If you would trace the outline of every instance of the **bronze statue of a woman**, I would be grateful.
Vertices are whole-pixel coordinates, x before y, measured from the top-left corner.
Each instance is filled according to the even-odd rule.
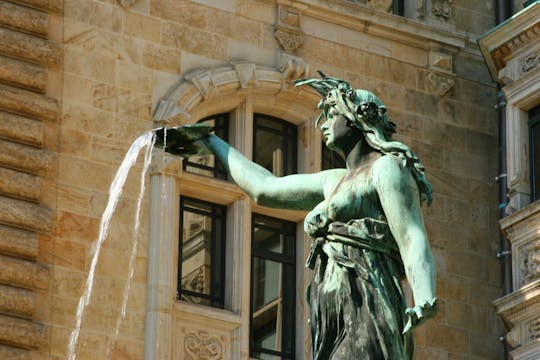
[[[420,208],[422,201],[430,203],[432,198],[431,186],[425,176],[422,164],[412,151],[402,143],[390,140],[396,126],[388,119],[385,106],[372,92],[353,88],[345,81],[328,77],[321,73],[321,79],[298,80],[296,86],[309,85],[323,96],[317,107],[322,110],[316,125],[324,118],[321,128],[326,146],[344,157],[348,168],[327,170],[312,174],[296,174],[277,178],[264,168],[250,161],[228,144],[202,127],[186,126],[167,130],[167,151],[182,155],[211,151],[224,164],[232,179],[253,199],[261,205],[279,208],[310,210],[305,220],[305,230],[313,240],[307,264],[315,273],[307,291],[312,337],[312,355],[314,360],[342,359],[413,359],[414,345],[411,329],[436,313],[435,283],[435,266],[427,238]],[[400,281],[406,276],[412,290],[415,306],[407,309]]]

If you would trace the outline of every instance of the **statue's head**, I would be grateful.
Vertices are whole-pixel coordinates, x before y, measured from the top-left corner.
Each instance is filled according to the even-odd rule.
[[[370,147],[384,154],[391,154],[403,160],[403,166],[409,167],[419,187],[422,199],[431,202],[432,192],[431,186],[425,177],[424,168],[417,156],[404,144],[391,140],[396,127],[394,123],[389,120],[386,108],[380,99],[370,91],[359,89],[354,89],[344,80],[328,77],[319,71],[321,78],[307,79],[302,79],[295,81],[296,86],[308,85],[317,91],[323,97],[317,107],[322,110],[316,122],[317,127],[323,118],[328,119],[334,113],[342,115],[353,126],[362,132],[367,143]]]
[[[353,89],[350,84],[343,80],[326,76],[320,71],[321,79],[302,79],[296,81],[296,86],[308,85],[318,91],[322,98],[317,107],[322,111],[316,122],[317,127],[323,119],[327,120],[330,108],[342,115],[364,134],[370,143],[370,138],[377,138],[378,141],[390,141],[393,133],[395,133],[395,124],[389,120],[387,110],[383,103],[376,95],[369,91],[361,89]]]

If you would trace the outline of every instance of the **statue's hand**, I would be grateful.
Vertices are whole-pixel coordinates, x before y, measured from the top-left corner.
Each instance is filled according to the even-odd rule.
[[[434,298],[421,305],[406,309],[405,314],[407,319],[408,319],[403,331],[403,334],[406,334],[414,328],[424,323],[428,319],[432,317],[436,314],[437,310],[437,298]]]
[[[175,155],[186,157],[197,155],[204,155],[211,154],[211,152],[205,144],[204,139],[209,135],[213,128],[210,125],[202,123],[197,123],[170,128],[161,128],[156,131],[156,146],[162,147],[165,146],[165,151]]]

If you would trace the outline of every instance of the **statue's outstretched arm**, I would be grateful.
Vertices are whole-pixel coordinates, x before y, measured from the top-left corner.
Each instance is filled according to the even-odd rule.
[[[373,167],[373,179],[386,217],[391,231],[398,245],[408,281],[413,293],[415,306],[407,310],[406,314],[408,321],[403,332],[407,332],[413,327],[419,324],[436,313],[436,271],[421,212],[418,188],[409,170],[401,166],[399,161],[391,155],[386,155],[377,161]]]
[[[224,165],[234,182],[259,204],[265,206],[288,209],[310,210],[324,199],[323,189],[325,177],[325,172],[310,174],[299,174],[277,177],[263,167],[249,160],[225,141],[212,134],[202,140],[211,151]]]

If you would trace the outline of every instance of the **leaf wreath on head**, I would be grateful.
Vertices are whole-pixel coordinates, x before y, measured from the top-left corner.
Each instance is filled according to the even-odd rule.
[[[418,186],[421,202],[426,201],[429,206],[432,201],[432,187],[425,175],[425,168],[416,155],[403,143],[391,140],[392,135],[395,131],[396,125],[389,120],[386,107],[376,95],[369,91],[361,89],[353,89],[349,83],[340,79],[329,77],[319,71],[320,78],[294,80],[296,86],[307,85],[316,90],[322,97],[317,106],[322,111],[315,122],[317,127],[324,116],[326,120],[329,109],[333,107],[337,111],[364,133],[367,144],[374,149],[384,154],[391,154],[399,158],[403,167],[408,167]]]

